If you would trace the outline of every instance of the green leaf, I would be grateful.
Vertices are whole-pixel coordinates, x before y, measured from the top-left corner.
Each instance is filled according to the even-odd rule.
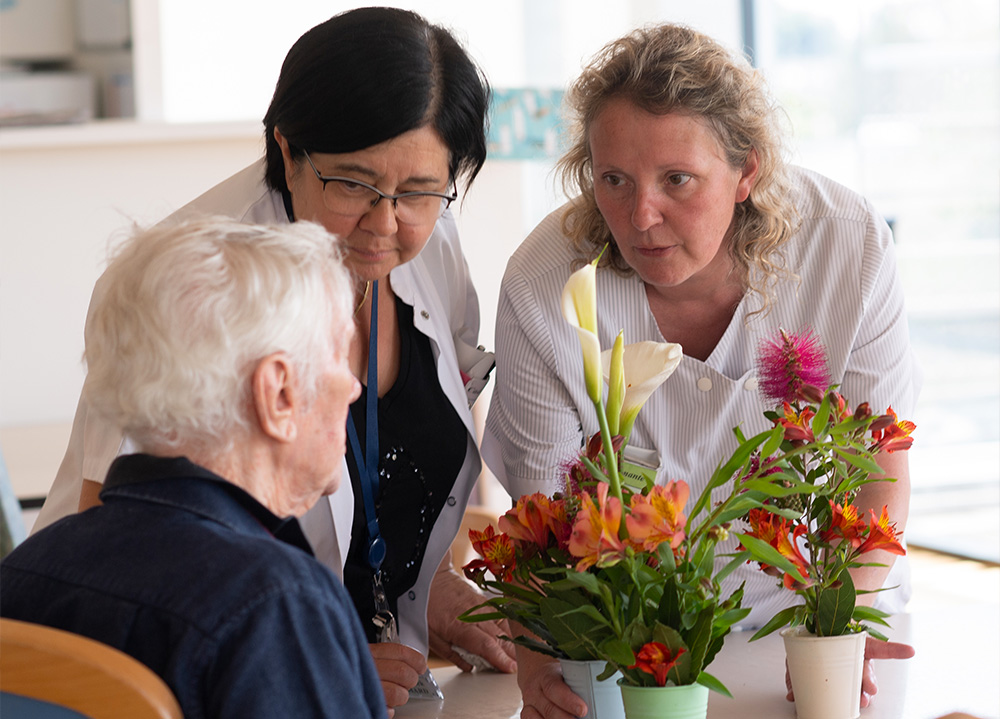
[[[750,614],[752,608],[740,608],[738,609],[731,609],[720,614],[716,619],[714,623],[715,627],[724,627],[728,628],[740,621]]]
[[[854,609],[852,617],[855,622],[874,622],[887,627],[891,626],[886,620],[891,615],[881,610],[861,605],[857,605]]]
[[[785,486],[777,482],[771,481],[778,474],[774,474],[765,479],[750,480],[744,484],[749,489],[759,491],[771,497],[782,497],[801,494],[813,494],[818,490],[814,485],[800,481],[796,478],[792,479],[784,479],[781,481],[789,481],[792,486]]]
[[[713,522],[713,526],[718,526],[744,516],[752,509],[764,506],[762,501],[751,496],[742,496],[734,501],[725,511],[719,513]]]
[[[827,433],[827,424],[829,420],[831,411],[830,396],[828,393],[824,398],[819,407],[815,416],[812,421],[811,426],[814,436],[818,439],[822,439]]]
[[[724,684],[714,676],[706,672],[702,671],[697,678],[697,683],[707,687],[711,690],[723,695],[731,699],[733,698],[733,696]]]
[[[597,681],[604,681],[608,679],[612,676],[618,671],[617,667],[613,663],[607,662],[605,667],[596,677]]]
[[[761,449],[761,457],[765,459],[770,457],[780,446],[783,440],[784,432],[784,427],[780,425],[775,425],[770,431],[769,437]]]
[[[751,637],[750,641],[754,641],[768,635],[781,628],[791,623],[798,613],[805,609],[802,605],[785,608],[776,614],[762,627]]]
[[[484,605],[479,605],[468,610],[459,615],[459,619],[464,622],[473,623],[488,621],[497,621],[506,618],[505,614],[496,611],[490,612],[474,613],[478,610],[484,607]]]
[[[819,636],[839,636],[844,634],[852,618],[855,609],[856,591],[849,572],[843,571],[840,576],[841,584],[837,589],[820,589],[817,593],[817,605],[815,633]]]
[[[857,420],[850,418],[830,428],[830,434],[839,437],[847,437],[848,439],[858,430],[870,424],[871,420]]]
[[[881,641],[889,641],[887,636],[880,632],[868,626],[864,626],[865,631],[872,637]]]
[[[790,508],[784,509],[777,507],[774,505],[768,505],[768,511],[774,514],[790,520],[796,521],[801,519],[803,514],[802,510],[794,509]]]
[[[658,607],[657,616],[659,621],[668,626],[680,626],[680,603],[679,592],[675,578],[670,578],[664,584],[663,593]]]
[[[666,570],[671,573],[676,569],[676,563],[674,553],[674,551],[669,542],[662,542],[657,549],[656,556],[661,566]]]
[[[610,484],[610,480],[606,474],[600,469],[598,465],[586,457],[580,457],[581,462],[595,480],[602,481]]]
[[[720,583],[736,569],[747,562],[750,558],[750,553],[745,550],[734,555],[732,560],[723,567],[715,576],[715,580]]]
[[[557,658],[568,658],[565,654],[554,649],[547,644],[526,636],[521,636],[516,638],[502,637],[501,638],[507,639],[520,646],[523,646],[535,652]]]
[[[744,534],[736,534],[737,537],[743,545],[751,554],[756,561],[773,566],[789,574],[799,582],[805,583],[805,579],[794,564],[766,542],[752,536]]]
[[[527,603],[537,604],[541,596],[535,591],[524,587],[518,584],[506,582],[495,582],[494,588],[507,597],[514,597]]]
[[[620,665],[628,666],[636,662],[635,654],[627,642],[618,638],[611,638],[601,643],[599,649],[601,656],[614,663]]]
[[[883,474],[883,469],[869,456],[838,448],[834,448],[834,452],[842,459],[848,463],[867,473],[879,475]]]
[[[576,586],[582,587],[592,594],[598,596],[601,594],[601,583],[595,575],[585,572],[569,572],[565,579],[551,584],[556,590],[561,590],[569,587]]]
[[[622,637],[623,641],[631,647],[638,648],[652,640],[652,627],[640,622],[635,622],[627,626]]]
[[[686,640],[691,656],[690,672],[695,675],[700,674],[704,666],[705,657],[712,639],[712,634],[715,606],[708,606],[700,612],[691,630],[686,633]]]
[[[611,635],[610,622],[599,613],[593,606],[575,607],[559,600],[547,599],[541,604],[541,619],[553,638],[558,647],[572,659],[583,660],[600,656],[597,652],[597,647]]]

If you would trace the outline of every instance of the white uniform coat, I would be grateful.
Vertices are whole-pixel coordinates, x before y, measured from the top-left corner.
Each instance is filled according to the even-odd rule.
[[[470,277],[451,212],[446,212],[437,224],[426,246],[416,258],[390,271],[394,294],[414,308],[414,326],[431,340],[441,388],[467,428],[465,460],[450,494],[432,531],[417,582],[398,602],[400,640],[426,655],[428,642],[426,614],[430,582],[459,528],[469,496],[482,468],[470,406],[487,382],[482,377],[492,364],[490,355],[477,347],[479,324],[478,299]],[[81,396],[66,454],[33,530],[37,530],[77,510],[83,478],[102,483],[113,458],[136,450],[119,429],[91,410]],[[289,222],[280,194],[264,185],[264,163],[262,159],[213,188],[163,221],[175,222],[197,216],[221,215],[247,223],[280,224]],[[354,499],[345,459],[339,491],[319,503],[300,520],[319,560],[340,576],[350,543]],[[475,376],[466,382],[461,372]]]

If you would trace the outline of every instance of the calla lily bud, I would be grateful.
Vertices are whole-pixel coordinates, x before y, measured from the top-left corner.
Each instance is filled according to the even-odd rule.
[[[608,374],[608,385],[607,416],[611,436],[620,435],[620,415],[625,397],[624,346],[624,334],[621,330],[615,340],[611,353]]]
[[[652,393],[676,370],[683,356],[682,346],[675,343],[662,343],[647,341],[625,345],[624,350],[624,373],[625,395],[622,405],[619,434],[628,437],[640,410]],[[610,351],[603,353],[610,362]]]
[[[597,334],[596,260],[573,273],[564,286],[562,296],[562,312],[566,321],[576,329],[583,354],[584,371],[586,391],[591,400],[596,403],[601,401],[603,392],[602,381],[602,367],[600,343]]]

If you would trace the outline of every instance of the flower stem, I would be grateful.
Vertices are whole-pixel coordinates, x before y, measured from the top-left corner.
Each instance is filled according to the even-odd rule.
[[[604,406],[600,400],[594,402],[600,428],[607,473],[609,479],[611,495],[622,501],[621,481],[619,476],[617,459],[614,449],[609,426]]]

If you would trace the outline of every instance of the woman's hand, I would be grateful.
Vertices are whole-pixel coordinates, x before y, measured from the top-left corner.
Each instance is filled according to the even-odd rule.
[[[420,677],[427,669],[426,659],[421,653],[405,645],[392,642],[368,644],[381,682],[390,719],[394,716],[394,708],[405,704],[409,698],[409,690],[416,685]]]
[[[505,622],[466,623],[457,618],[463,612],[482,603],[485,598],[473,585],[458,574],[451,566],[451,557],[449,552],[438,569],[431,587],[428,610],[429,648],[437,655],[452,662],[466,673],[474,668],[451,648],[457,646],[484,659],[498,671],[509,673],[517,671],[513,644],[497,639],[501,635],[510,636],[510,631]]]
[[[878,692],[877,681],[871,659],[903,659],[912,657],[915,653],[914,648],[908,644],[881,641],[869,636],[866,640],[864,665],[863,670],[860,703],[862,709],[870,705],[872,697]],[[789,702],[794,700],[790,676],[788,672],[786,662],[786,675],[785,679],[787,691],[786,698]]]
[[[588,710],[586,703],[570,689],[563,679],[562,672],[557,660],[519,647],[517,652],[519,665],[518,682],[522,694],[523,706],[520,719],[576,719],[586,714]]]

